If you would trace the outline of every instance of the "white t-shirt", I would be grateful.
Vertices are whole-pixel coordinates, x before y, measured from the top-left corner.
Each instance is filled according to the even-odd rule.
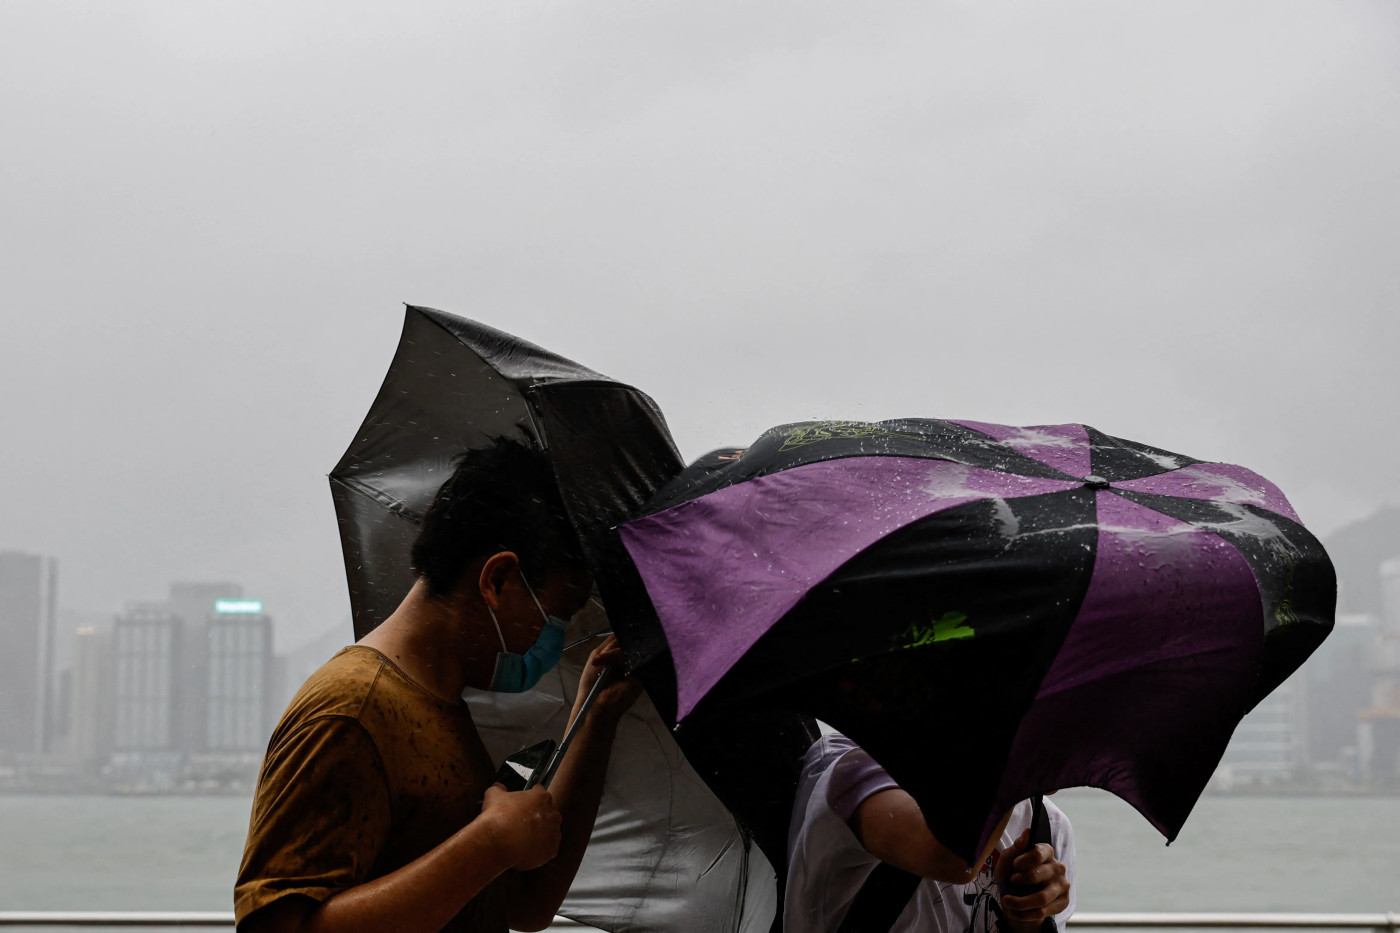
[[[847,823],[861,801],[881,790],[898,786],[869,755],[843,735],[835,733],[821,737],[807,753],[795,803],[788,843],[789,865],[785,901],[784,933],[834,933],[865,880],[880,861],[865,850]],[[992,871],[1001,854],[1030,824],[1033,815],[1030,800],[1016,805],[1005,831],[974,881],[964,886],[924,879],[892,928],[892,933],[999,933],[997,919],[990,902],[999,898]],[[1055,918],[1060,931],[1075,909],[1075,857],[1071,826],[1062,811],[1046,800],[1056,858],[1064,864],[1071,885],[1069,906]]]

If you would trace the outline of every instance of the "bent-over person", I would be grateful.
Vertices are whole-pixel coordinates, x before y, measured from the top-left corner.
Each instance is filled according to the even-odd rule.
[[[235,914],[239,933],[430,933],[441,930],[501,933],[544,929],[552,922],[577,869],[592,830],[618,720],[641,692],[634,678],[616,680],[600,690],[550,787],[511,793],[493,782],[495,771],[461,695],[466,687],[513,692],[528,690],[560,658],[565,621],[585,604],[592,586],[547,461],[524,445],[504,440],[465,455],[426,513],[412,555],[416,583],[393,614],[356,644],[341,650],[300,688],[274,731],[259,778],[245,851],[235,889]],[[593,652],[579,686],[573,716],[602,669],[621,666],[620,650],[611,638]]]

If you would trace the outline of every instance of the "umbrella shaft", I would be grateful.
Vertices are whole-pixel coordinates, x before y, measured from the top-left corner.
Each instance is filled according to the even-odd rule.
[[[614,677],[612,668],[605,668],[599,674],[574,719],[566,731],[557,749],[545,768],[537,772],[527,784],[526,789],[539,784],[547,788],[557,770],[591,706],[602,689]]]

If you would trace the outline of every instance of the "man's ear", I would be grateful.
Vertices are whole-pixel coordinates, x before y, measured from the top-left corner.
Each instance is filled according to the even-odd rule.
[[[485,604],[493,610],[499,607],[503,589],[518,576],[520,564],[518,557],[514,552],[503,551],[494,554],[485,561],[480,572],[478,583],[479,592]]]

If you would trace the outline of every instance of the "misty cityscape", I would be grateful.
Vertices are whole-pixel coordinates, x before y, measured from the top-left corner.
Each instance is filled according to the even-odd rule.
[[[290,652],[278,646],[276,611],[234,582],[171,582],[168,599],[130,601],[111,615],[76,627],[63,625],[61,574],[54,558],[16,551],[0,551],[0,636],[13,649],[0,657],[0,706],[11,713],[0,721],[0,792],[249,794],[273,725],[300,682],[340,647],[354,640],[348,619]],[[1334,632],[1302,669],[1262,702],[1240,725],[1211,785],[1216,792],[1329,793],[1400,792],[1400,509],[1387,508],[1335,532],[1328,541],[1339,575],[1339,614]]]
[[[1175,838],[1122,790],[1066,790],[1052,800],[1074,824],[1078,921],[1097,912],[1380,912],[1400,932],[1400,746],[1400,108],[1400,4],[1392,0],[1057,0],[1053,3],[478,2],[9,0],[0,4],[0,105],[7,136],[0,190],[0,485],[0,913],[149,911],[229,911],[270,735],[297,689],[364,627],[327,476],[362,437],[410,307],[430,307],[521,338],[653,400],[683,465],[793,423],[935,419],[1009,426],[1080,425],[1200,463],[1237,465],[1273,483],[1337,571],[1335,625],[1313,654],[1244,719]],[[992,692],[910,739],[929,773],[973,773]],[[660,758],[699,770],[661,728],[661,758],[636,744],[611,766],[642,784]],[[660,877],[620,822],[601,821],[599,843]],[[1102,705],[1135,741],[1150,701]],[[1125,585],[1175,635],[1195,618]],[[1183,686],[1203,712],[1233,715],[1211,738],[1212,764],[1237,709]],[[482,718],[493,764],[526,745]],[[675,926],[618,926],[684,933],[698,887],[675,906]],[[1314,615],[1324,629],[1331,590],[1316,585]]]
[[[54,599],[61,592],[56,561],[39,555],[0,551],[0,634],[10,638],[14,649],[0,661],[0,702],[9,714],[0,723],[0,791],[46,792],[249,793],[275,720],[300,682],[339,647],[352,641],[348,621],[294,652],[278,651],[274,618],[259,599],[248,598],[238,583],[173,582],[166,600],[132,600],[106,619],[96,617],[77,627],[62,625],[66,615]]]

